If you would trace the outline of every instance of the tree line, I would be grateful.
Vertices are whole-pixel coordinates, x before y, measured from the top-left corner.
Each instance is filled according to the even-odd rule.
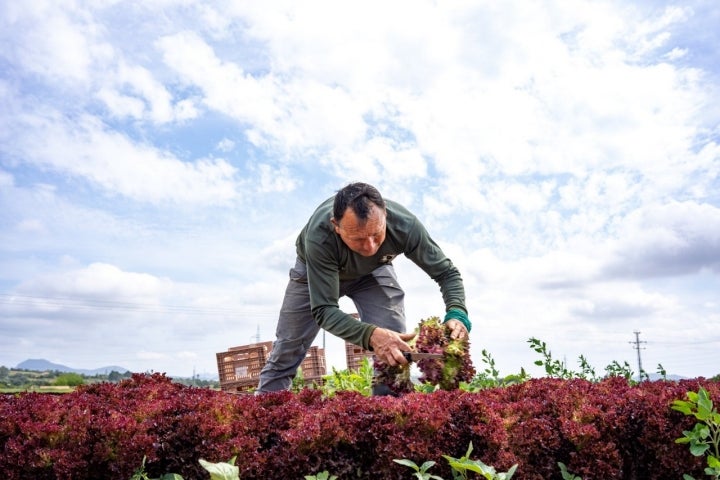
[[[115,383],[131,378],[132,372],[127,371],[122,373],[113,370],[106,374],[86,375],[78,373],[55,370],[40,371],[12,368],[0,365],[0,390],[29,390],[39,387],[64,386],[69,387],[76,387],[80,385],[105,382]],[[175,378],[174,382],[190,386],[210,388],[219,388],[219,382],[215,380],[204,380],[197,378]]]

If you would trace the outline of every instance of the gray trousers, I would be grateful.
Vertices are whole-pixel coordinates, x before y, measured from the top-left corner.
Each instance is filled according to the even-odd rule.
[[[280,312],[276,332],[276,337],[270,357],[261,372],[258,393],[289,389],[299,366],[305,358],[307,351],[321,329],[311,314],[306,265],[297,258],[295,266],[289,271],[289,280]],[[370,274],[351,281],[341,281],[340,286],[340,296],[347,296],[352,300],[362,321],[398,332],[405,332],[404,292],[398,283],[394,268],[389,264],[377,268]]]

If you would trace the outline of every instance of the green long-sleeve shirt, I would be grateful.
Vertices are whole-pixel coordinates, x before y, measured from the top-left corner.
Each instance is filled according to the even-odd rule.
[[[335,231],[331,221],[334,198],[329,198],[318,207],[298,236],[296,243],[298,257],[306,264],[312,314],[320,326],[329,332],[349,342],[369,350],[369,338],[375,326],[357,320],[339,309],[339,281],[352,280],[368,274],[381,265],[389,263],[398,255],[403,254],[417,265],[438,283],[447,311],[451,308],[458,308],[466,312],[464,287],[460,273],[427,232],[425,228],[413,214],[396,202],[386,200],[386,237],[376,254],[370,257],[364,257],[350,250]]]

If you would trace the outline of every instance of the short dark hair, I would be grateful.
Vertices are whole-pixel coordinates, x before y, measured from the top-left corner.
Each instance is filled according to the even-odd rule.
[[[385,208],[385,202],[378,190],[371,185],[359,182],[349,184],[338,191],[334,199],[333,212],[334,219],[338,222],[340,221],[348,207],[355,213],[360,221],[366,221],[368,218],[372,203],[373,204],[384,210]]]

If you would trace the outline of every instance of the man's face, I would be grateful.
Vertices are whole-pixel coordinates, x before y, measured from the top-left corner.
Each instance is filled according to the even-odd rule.
[[[367,219],[364,223],[359,220],[353,210],[348,208],[339,222],[333,218],[332,221],[336,232],[347,246],[354,252],[367,257],[374,255],[379,249],[385,239],[386,231],[386,212],[373,204]]]

